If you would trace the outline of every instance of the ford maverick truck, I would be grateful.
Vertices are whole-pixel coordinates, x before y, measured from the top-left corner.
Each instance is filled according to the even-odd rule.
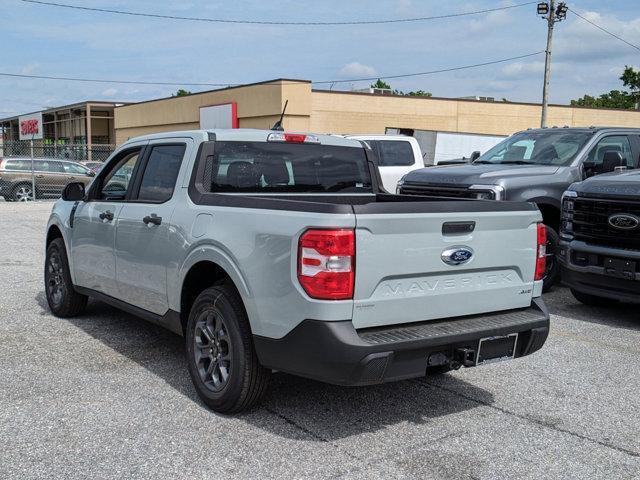
[[[340,385],[369,385],[525,356],[541,348],[548,334],[549,316],[540,297],[545,263],[545,232],[539,210],[532,204],[393,195],[382,190],[374,152],[362,141],[333,136],[239,129],[164,133],[132,139],[118,148],[87,189],[80,183],[69,184],[53,209],[47,228],[45,278],[46,296],[53,314],[62,317],[81,315],[90,296],[167,328],[185,338],[187,365],[196,390],[206,405],[219,412],[237,412],[257,402],[265,392],[273,369]]]

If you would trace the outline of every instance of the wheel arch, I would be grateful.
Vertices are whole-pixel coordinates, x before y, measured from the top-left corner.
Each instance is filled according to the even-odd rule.
[[[179,285],[176,285],[179,296],[175,302],[179,308],[181,324],[184,332],[192,304],[200,293],[207,288],[222,283],[229,285],[236,291],[241,300],[252,326],[255,316],[252,298],[248,287],[240,271],[228,257],[218,250],[211,247],[204,247],[200,246],[188,258],[181,269]]]
[[[529,201],[536,203],[542,215],[544,224],[552,228],[557,232],[559,232],[561,212],[560,207],[560,203],[551,199],[545,198],[538,199],[532,199]]]
[[[62,238],[64,242],[64,237],[60,228],[55,224],[53,224],[48,227],[45,246],[46,244],[47,248],[48,246],[51,242],[57,238]],[[66,246],[66,241],[65,244]]]

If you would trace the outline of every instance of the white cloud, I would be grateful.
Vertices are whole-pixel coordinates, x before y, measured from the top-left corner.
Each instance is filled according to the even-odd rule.
[[[566,57],[578,60],[610,59],[623,57],[633,53],[633,49],[624,43],[583,20],[574,16],[575,20],[567,25],[559,24],[556,29],[556,34],[554,38],[554,48],[562,58]],[[596,12],[590,12],[579,13],[590,21],[636,45],[640,43],[640,17],[626,21],[619,19],[612,15],[602,15]]]
[[[373,67],[357,62],[352,62],[345,65],[339,70],[338,75],[343,78],[354,77],[369,77],[377,75],[377,71]]]
[[[469,21],[468,30],[474,33],[484,32],[493,30],[498,27],[508,24],[510,20],[509,12],[503,10],[491,12],[476,19]]]
[[[533,61],[531,62],[516,62],[505,65],[502,69],[503,76],[509,78],[514,79],[527,77],[533,75],[538,75],[544,71],[544,62],[540,61]],[[554,71],[559,65],[554,64]]]
[[[35,63],[31,63],[31,64],[26,65],[20,69],[20,74],[25,75],[33,74],[38,68],[40,64]]]
[[[112,87],[110,87],[103,91],[102,94],[105,97],[111,97],[115,96],[118,92],[118,90]]]

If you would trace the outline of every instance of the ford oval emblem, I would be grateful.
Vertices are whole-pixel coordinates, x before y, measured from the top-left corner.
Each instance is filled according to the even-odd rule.
[[[455,246],[447,249],[442,252],[441,257],[442,261],[447,264],[455,266],[465,264],[469,262],[473,258],[474,252],[470,247],[464,246]]]
[[[608,222],[612,227],[623,230],[632,230],[637,228],[640,224],[640,218],[634,215],[628,214],[615,214],[608,217]]]

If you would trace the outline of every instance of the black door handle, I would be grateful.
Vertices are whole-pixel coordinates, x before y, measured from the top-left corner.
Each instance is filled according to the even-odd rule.
[[[149,216],[145,216],[143,219],[143,222],[148,225],[150,223],[156,225],[160,225],[162,222],[162,217],[158,216],[154,213]]]
[[[105,211],[105,212],[99,214],[99,218],[102,220],[112,221],[114,217],[114,215],[113,213],[109,211]]]

